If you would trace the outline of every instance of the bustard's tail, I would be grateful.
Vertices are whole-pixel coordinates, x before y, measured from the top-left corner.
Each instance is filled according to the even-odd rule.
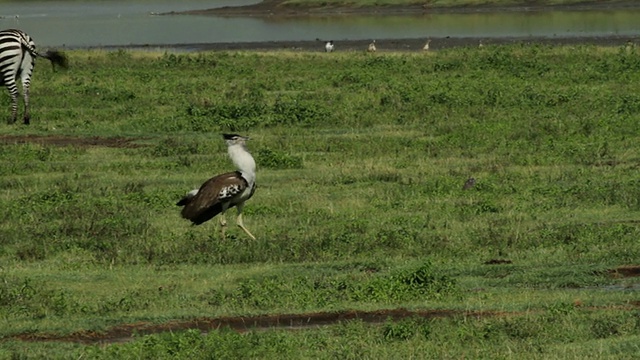
[[[193,190],[192,190],[188,193],[180,200],[175,204],[178,206],[185,206],[190,203],[193,198],[199,191],[199,189],[195,189]]]
[[[195,225],[199,225],[209,220],[217,215],[222,212],[223,208],[221,203],[216,203],[215,205],[202,210],[190,208],[188,205],[191,203],[195,196],[199,191],[196,189],[191,191],[187,194],[180,200],[175,204],[178,206],[184,206],[181,212],[182,217],[191,221]]]

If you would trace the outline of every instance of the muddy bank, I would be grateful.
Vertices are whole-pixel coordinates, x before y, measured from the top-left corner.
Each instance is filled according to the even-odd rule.
[[[630,42],[640,45],[640,37],[617,36],[595,37],[494,37],[481,39],[470,37],[431,37],[430,51],[458,47],[478,47],[480,42],[484,45],[493,45],[516,44],[530,45],[537,44],[554,46],[559,45],[576,45],[623,46]],[[140,50],[181,51],[189,52],[194,51],[233,51],[237,50],[248,51],[297,51],[324,52],[324,41],[330,39],[320,39],[318,40],[296,41],[237,42],[203,43],[181,44],[147,45],[143,44],[126,46],[104,46],[95,48],[110,50],[124,48]],[[406,38],[402,39],[376,39],[377,52],[393,51],[421,52],[426,40],[425,38]],[[351,51],[365,51],[372,40],[338,40],[334,39],[336,52]]]

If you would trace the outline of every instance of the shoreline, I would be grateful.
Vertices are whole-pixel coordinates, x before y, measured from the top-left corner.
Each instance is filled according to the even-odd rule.
[[[610,47],[623,46],[629,42],[639,42],[640,38],[631,36],[621,36],[613,35],[601,37],[592,36],[586,37],[431,37],[430,51],[461,47],[478,47],[480,40],[485,46],[498,45],[521,44],[532,45],[536,44],[549,46],[584,45],[606,46]],[[165,51],[172,50],[184,52],[219,51],[283,51],[306,52],[324,52],[324,41],[318,40],[280,41],[234,42],[201,43],[163,44],[141,44],[102,46],[91,47],[87,49],[100,49],[107,50],[124,49],[154,51],[154,50]],[[377,52],[422,52],[426,38],[392,38],[390,39],[376,39]],[[337,52],[365,52],[371,40],[366,38],[365,40],[334,40]]]

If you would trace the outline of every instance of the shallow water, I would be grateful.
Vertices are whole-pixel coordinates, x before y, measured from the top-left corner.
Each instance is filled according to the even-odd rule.
[[[21,28],[35,38],[39,46],[58,46],[77,47],[119,45],[153,45],[187,43],[239,42],[328,39],[341,40],[443,37],[475,37],[479,38],[508,37],[640,36],[640,10],[630,9],[607,11],[556,11],[550,12],[438,14],[414,16],[346,16],[291,18],[228,18],[209,16],[175,15],[159,16],[154,14],[166,12],[202,9],[222,6],[251,4],[256,0],[228,0],[208,1],[200,0],[174,1],[162,0],[62,1],[15,1],[3,4],[0,10],[0,28]]]

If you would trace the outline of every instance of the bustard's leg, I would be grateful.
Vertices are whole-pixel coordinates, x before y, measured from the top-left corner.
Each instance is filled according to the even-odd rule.
[[[249,232],[249,230],[244,226],[243,221],[242,214],[243,204],[239,204],[238,206],[237,204],[237,213],[238,213],[236,221],[237,225],[253,240],[256,240],[255,236]]]
[[[222,238],[224,240],[226,240],[226,230],[227,224],[226,217],[224,212],[223,211],[220,215],[219,220],[221,226]]]

